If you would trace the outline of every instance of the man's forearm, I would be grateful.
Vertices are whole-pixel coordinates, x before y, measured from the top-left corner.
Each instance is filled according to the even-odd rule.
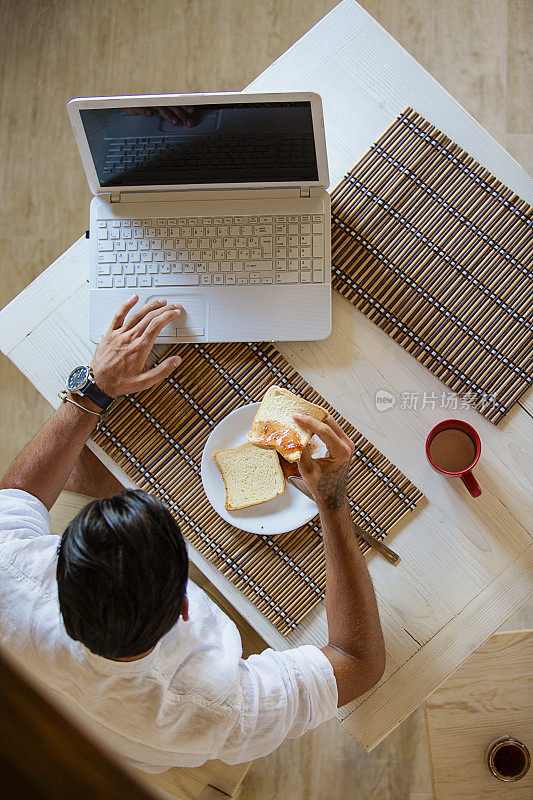
[[[49,510],[64,487],[68,477],[82,449],[98,422],[96,416],[78,408],[71,403],[63,403],[18,456],[0,482],[0,489],[14,488],[24,490],[40,499]]]
[[[169,376],[181,362],[181,358],[176,356],[168,357],[151,369],[146,368],[147,358],[161,330],[180,315],[183,307],[178,303],[168,305],[164,299],[156,299],[134,310],[139,298],[133,294],[117,311],[96,349],[91,365],[96,385],[110,397],[127,395],[150,388]],[[85,396],[76,395],[72,400],[84,408],[79,408],[71,402],[63,404],[21,453],[0,482],[0,488],[16,488],[24,490],[38,497],[49,510],[63,489],[77,459],[95,427],[101,409]]]
[[[384,669],[385,655],[383,638],[374,590],[364,558],[360,550],[348,505],[344,504],[341,508],[331,510],[323,508],[320,512],[323,534],[326,564],[326,607],[328,623],[329,643],[364,665],[369,674],[380,677]]]

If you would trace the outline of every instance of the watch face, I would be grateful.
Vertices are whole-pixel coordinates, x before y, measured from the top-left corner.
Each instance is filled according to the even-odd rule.
[[[85,366],[81,366],[75,368],[71,373],[68,378],[67,383],[67,388],[72,391],[80,390],[86,383],[89,376],[89,367]]]

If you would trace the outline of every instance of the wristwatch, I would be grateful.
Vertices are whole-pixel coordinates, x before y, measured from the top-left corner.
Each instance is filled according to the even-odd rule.
[[[66,382],[66,389],[72,393],[85,396],[98,406],[105,412],[113,402],[114,398],[110,397],[97,386],[91,367],[87,366],[77,366],[70,374]]]

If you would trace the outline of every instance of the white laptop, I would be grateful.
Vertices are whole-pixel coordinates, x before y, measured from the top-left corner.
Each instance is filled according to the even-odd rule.
[[[92,341],[99,341],[118,305],[135,292],[142,303],[160,296],[182,304],[185,311],[177,321],[163,330],[158,342],[175,342],[310,340],[328,337],[331,325],[330,197],[326,190],[329,183],[321,99],[314,93],[211,94],[81,98],[70,100],[68,110],[93,198],[90,208],[90,287],[89,334]]]

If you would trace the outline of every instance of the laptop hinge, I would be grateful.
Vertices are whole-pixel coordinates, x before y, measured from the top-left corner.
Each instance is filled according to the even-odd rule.
[[[300,196],[303,197],[310,197],[310,188],[307,186],[303,187],[300,187]]]
[[[110,196],[110,202],[112,203],[116,203],[120,202],[121,198],[120,193],[111,193]]]

